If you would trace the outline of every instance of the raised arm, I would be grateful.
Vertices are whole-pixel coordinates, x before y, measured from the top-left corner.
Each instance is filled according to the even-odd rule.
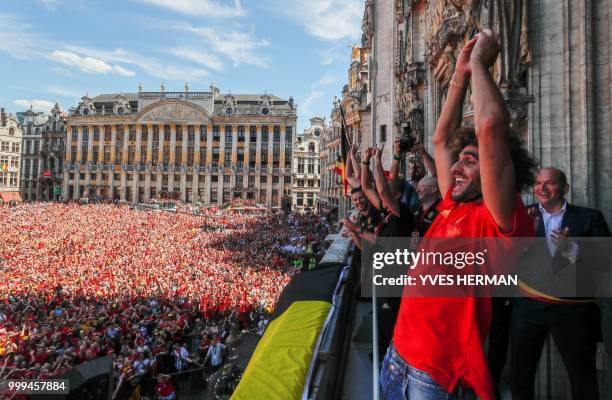
[[[373,185],[372,177],[371,176],[369,167],[371,158],[374,152],[374,148],[369,148],[364,151],[364,156],[362,157],[361,174],[361,184],[362,190],[370,202],[376,209],[380,209],[381,200],[376,190]]]
[[[376,149],[374,157],[374,178],[377,191],[382,201],[382,205],[395,215],[395,216],[400,217],[400,211],[399,202],[396,200],[391,191],[388,183],[385,177],[381,159],[382,149]]]
[[[346,173],[345,173],[348,184],[353,188],[359,187],[360,186],[360,182],[359,178],[355,176],[354,172],[353,155],[352,151],[350,151],[348,155],[348,159],[346,165]]]
[[[435,165],[435,161],[431,155],[427,151],[422,143],[419,143],[413,147],[412,151],[422,157],[425,167],[429,176],[437,177],[436,167]]]
[[[507,231],[512,230],[516,190],[514,169],[507,138],[509,131],[509,115],[501,94],[488,70],[494,63],[499,53],[499,46],[495,34],[486,28],[478,36],[472,52],[470,62],[472,73],[474,115],[475,129],[478,140],[478,149],[482,192],[484,201],[492,216],[502,230]]]
[[[446,100],[443,106],[436,128],[433,140],[434,146],[435,169],[437,177],[440,193],[444,196],[448,190],[454,183],[454,179],[450,169],[454,161],[450,150],[447,145],[447,141],[449,134],[459,128],[461,115],[462,106],[470,77],[470,56],[473,48],[476,42],[476,37],[467,43],[462,49],[457,60],[455,71],[451,80],[448,91]]]

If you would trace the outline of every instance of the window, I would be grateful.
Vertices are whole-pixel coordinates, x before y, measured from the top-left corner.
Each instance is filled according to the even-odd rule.
[[[87,127],[83,127],[82,130],[82,141],[83,143],[87,143],[89,139],[89,132]]]
[[[272,179],[272,183],[274,184],[278,184],[279,182],[279,176],[277,175],[273,175]]]
[[[297,201],[297,205],[299,206],[303,206],[303,193],[297,193],[296,195]]]
[[[178,142],[182,142],[183,138],[183,135],[182,126],[178,125],[180,126],[176,126],[175,133],[175,141]]]
[[[380,142],[386,142],[387,133],[386,130],[386,125],[381,125],[380,128]]]
[[[284,183],[287,184],[291,184],[291,176],[289,175],[285,175],[284,178]]]
[[[171,139],[171,129],[169,125],[164,125],[164,141],[170,141]]]
[[[105,126],[105,136],[104,140],[107,142],[111,142],[112,140],[112,132],[110,127],[109,126]]]
[[[155,148],[157,143],[158,145],[159,141],[159,126],[155,125],[154,127],[153,125],[153,144]]]
[[[206,144],[207,136],[207,126],[205,125],[201,125],[200,128],[200,143],[201,147],[205,142]]]
[[[303,174],[304,172],[304,158],[300,158],[302,157],[298,158],[298,174]]]
[[[223,178],[223,183],[230,183],[230,175],[224,175]]]
[[[261,127],[261,142],[263,143],[267,143],[268,141],[268,126],[265,125]]]
[[[218,175],[212,175],[211,178],[211,182],[213,183],[217,183],[218,181]]]
[[[267,176],[265,175],[261,175],[260,178],[260,184],[264,184],[267,183]]]
[[[237,135],[237,141],[240,142],[244,142],[245,140],[245,127],[243,126],[238,126]]]
[[[213,125],[213,141],[220,141],[220,126],[217,125]]]
[[[268,153],[267,148],[261,150],[261,165],[265,167],[266,166],[268,165]]]
[[[130,125],[129,128],[129,132],[128,139],[130,142],[134,142],[136,139],[136,126],[134,125]]]
[[[230,143],[230,144],[232,143],[232,139],[233,131],[232,126],[225,125],[225,142],[226,144]]]
[[[230,165],[231,163],[232,156],[231,152],[231,148],[229,152],[227,148],[226,147],[226,151],[224,153],[224,165]]]
[[[99,161],[99,149],[96,145],[93,149],[93,157],[92,162],[94,163],[98,163]]]
[[[14,136],[15,131],[13,127],[12,127],[10,128],[9,129],[9,134],[10,136]]]
[[[290,126],[286,126],[285,131],[285,146],[291,146],[292,140],[293,142],[292,136],[293,128]]]
[[[280,126],[274,126],[273,129],[273,142],[278,143],[280,142]]]
[[[250,126],[250,141],[251,143],[255,143],[257,139],[257,127],[255,126]]]
[[[72,129],[71,137],[73,141],[77,141],[78,139],[78,134],[77,127],[75,126],[73,126]]]
[[[308,145],[308,150],[310,153],[314,153],[315,151],[315,144],[314,142],[310,142]]]
[[[7,152],[9,151],[9,142],[0,142],[0,151]]]
[[[93,139],[94,141],[98,141],[99,139],[99,128],[96,126],[94,126],[93,129]]]
[[[193,125],[189,125],[188,128],[188,141],[193,147],[193,143],[195,140],[195,128]]]

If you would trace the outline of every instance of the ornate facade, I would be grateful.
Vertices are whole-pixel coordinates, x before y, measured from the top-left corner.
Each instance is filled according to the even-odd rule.
[[[335,172],[336,162],[341,155],[341,131],[344,122],[348,141],[360,145],[361,150],[372,145],[372,141],[370,115],[371,99],[369,75],[370,69],[369,58],[370,44],[365,35],[362,41],[362,47],[354,46],[352,51],[351,62],[348,71],[348,84],[343,87],[341,99],[336,99],[331,115],[332,124],[331,129],[323,138],[321,156],[321,176],[322,180],[320,200],[324,205],[324,210],[334,211],[334,217],[341,218],[351,209],[350,197],[345,196],[341,177]],[[368,24],[367,14],[364,18],[364,27]]]
[[[17,118],[14,115],[6,113],[4,107],[0,111],[0,202],[21,201],[19,193],[20,175],[21,150],[22,142],[22,130]]]
[[[302,134],[298,135],[294,146],[293,179],[293,188],[292,195],[293,199],[292,208],[295,210],[306,210],[304,209],[316,210],[318,206],[318,199],[320,187],[320,146],[323,135],[329,132],[329,128],[327,127],[323,118],[317,117],[309,119],[311,126],[305,130]]]
[[[21,120],[23,134],[22,143],[21,184],[21,195],[24,201],[39,201],[41,192],[39,185],[43,170],[42,159],[40,152],[42,141],[42,133],[44,132],[48,117],[44,113],[38,112],[34,112],[31,108],[23,113],[18,113]]]
[[[61,198],[63,165],[64,161],[67,114],[62,111],[58,103],[56,103],[49,116],[42,135],[42,143],[40,152],[42,167],[42,173],[39,178],[40,192],[40,200],[51,201],[56,201]]]
[[[295,137],[296,109],[292,98],[284,100],[272,95],[220,94],[218,89],[212,86],[210,92],[190,92],[187,84],[184,92],[166,92],[163,84],[160,92],[144,92],[141,85],[138,93],[106,94],[91,98],[84,96],[76,108],[69,110],[63,184],[63,196],[68,199],[109,199],[133,202],[148,201],[160,197],[207,204],[222,204],[237,198],[253,200],[271,207],[280,207],[291,198],[292,145]]]

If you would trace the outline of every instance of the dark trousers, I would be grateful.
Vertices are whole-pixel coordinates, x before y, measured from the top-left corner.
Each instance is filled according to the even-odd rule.
[[[569,376],[571,386],[572,400],[599,400],[596,372],[596,346],[600,331],[600,319],[598,307],[595,303],[575,304],[552,304],[529,299],[514,299],[512,313],[510,330],[511,368],[511,388],[513,400],[530,400],[534,398],[535,375],[545,341],[550,333],[554,340],[560,353]]]
[[[501,399],[499,386],[502,372],[504,368],[506,360],[508,347],[510,324],[512,306],[510,298],[501,297],[497,298],[492,298],[492,317],[489,335],[489,343],[487,356],[489,369],[495,386],[496,398]]]

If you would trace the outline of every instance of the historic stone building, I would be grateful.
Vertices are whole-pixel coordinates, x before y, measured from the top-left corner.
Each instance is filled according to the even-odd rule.
[[[324,134],[329,132],[329,127],[327,127],[323,118],[315,117],[310,119],[311,126],[298,135],[294,147],[293,160],[293,172],[292,209],[301,211],[306,209],[315,210],[318,208],[318,200],[321,178],[320,161],[321,140]]]
[[[76,108],[69,110],[63,188],[65,198],[113,199],[135,202],[165,197],[207,204],[221,204],[237,198],[253,200],[271,207],[280,207],[291,199],[292,146],[295,138],[296,108],[292,98],[285,100],[269,94],[220,94],[218,89],[211,86],[210,92],[191,92],[187,84],[184,92],[166,92],[163,84],[160,92],[144,92],[141,85],[138,93],[104,94],[91,98],[84,96]]]
[[[0,202],[9,202],[13,201],[18,202],[22,200],[19,193],[20,187],[20,167],[22,139],[22,131],[17,119],[14,115],[6,113],[4,107],[0,111]]]
[[[567,198],[571,203],[601,209],[612,224],[612,175],[611,94],[612,19],[610,1],[476,0],[366,0],[363,26],[364,41],[371,44],[370,74],[372,141],[376,143],[386,142],[383,160],[386,169],[391,160],[391,143],[394,138],[407,134],[417,137],[431,150],[434,131],[448,89],[456,58],[462,46],[477,31],[487,28],[497,32],[501,45],[501,54],[492,71],[510,110],[513,133],[523,138],[529,149],[542,165],[558,167],[567,173],[570,185]],[[571,391],[558,354],[548,344],[540,367],[538,399],[547,395],[560,399],[569,398]],[[609,366],[612,338],[612,310],[602,302]],[[463,113],[463,124],[471,124],[473,113],[467,92]],[[610,398],[612,391],[610,382],[602,381],[602,398]],[[601,376],[609,376],[609,367]]]
[[[22,141],[21,185],[21,195],[24,201],[36,201],[40,200],[40,177],[42,174],[42,158],[40,153],[42,141],[42,134],[45,128],[48,118],[45,113],[33,111],[31,106],[30,109],[20,115],[23,134]]]
[[[369,68],[369,58],[370,44],[364,40],[361,47],[353,46],[350,65],[348,71],[348,83],[343,88],[341,98],[335,100],[331,115],[332,124],[331,129],[323,138],[321,156],[321,174],[322,180],[320,201],[323,205],[322,209],[333,213],[334,218],[342,218],[352,207],[349,196],[345,195],[341,177],[335,172],[336,162],[341,156],[341,133],[343,128],[346,132],[348,148],[353,143],[358,144],[362,150],[372,145],[370,113]]]
[[[56,103],[51,111],[42,133],[42,143],[40,152],[42,167],[42,173],[39,178],[40,192],[40,200],[49,201],[56,201],[61,198],[63,166],[65,150],[66,128],[67,114],[62,111],[58,103]]]

